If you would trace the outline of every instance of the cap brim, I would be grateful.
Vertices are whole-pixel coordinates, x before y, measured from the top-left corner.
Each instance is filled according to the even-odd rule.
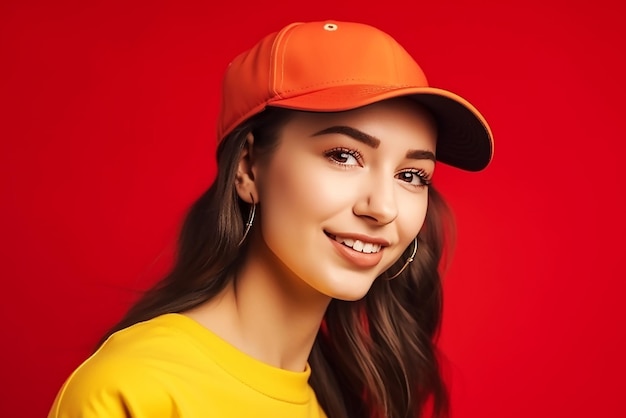
[[[282,107],[296,110],[330,112],[350,110],[387,99],[408,96],[420,103],[432,112],[437,124],[438,134],[436,155],[438,160],[446,164],[468,171],[480,171],[490,163],[493,153],[493,139],[490,127],[478,110],[466,100],[459,96],[446,90],[430,87],[381,88],[380,86],[360,85],[334,87],[303,93],[292,97],[276,99],[268,103],[269,106]]]

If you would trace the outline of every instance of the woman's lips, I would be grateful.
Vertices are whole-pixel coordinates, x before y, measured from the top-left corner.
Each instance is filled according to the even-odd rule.
[[[382,259],[384,248],[383,241],[379,239],[369,239],[363,236],[348,235],[344,236],[336,235],[326,232],[326,234],[337,251],[342,257],[357,267],[364,268],[370,268],[376,266]]]

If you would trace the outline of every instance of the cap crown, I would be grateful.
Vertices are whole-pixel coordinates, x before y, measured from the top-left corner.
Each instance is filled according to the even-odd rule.
[[[286,100],[305,96],[327,89],[344,94],[348,93],[347,87],[353,86],[361,92],[368,91],[401,89],[407,87],[427,87],[428,83],[422,70],[404,48],[389,35],[371,26],[359,23],[326,21],[322,22],[295,23],[265,37],[252,48],[236,57],[227,69],[223,83],[221,114],[218,123],[218,136],[220,140],[240,123],[269,105],[273,105],[303,110],[331,111],[346,110],[341,101],[325,100],[308,101],[304,99],[290,102]]]

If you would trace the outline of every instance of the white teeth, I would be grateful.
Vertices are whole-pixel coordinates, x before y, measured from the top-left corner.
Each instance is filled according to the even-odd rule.
[[[359,240],[352,239],[339,237],[338,236],[334,239],[346,246],[351,247],[353,250],[365,253],[378,253],[381,249],[381,245],[372,243],[365,243]]]

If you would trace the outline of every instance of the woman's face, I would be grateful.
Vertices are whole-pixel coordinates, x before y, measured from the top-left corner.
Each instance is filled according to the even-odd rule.
[[[298,113],[284,126],[277,148],[269,160],[254,169],[259,201],[260,239],[252,246],[251,251],[261,244],[273,256],[263,258],[273,265],[266,271],[282,271],[285,280],[302,281],[321,294],[344,300],[357,300],[364,296],[377,276],[390,267],[413,242],[424,222],[428,200],[428,183],[432,177],[435,166],[436,131],[432,120],[418,105],[407,99],[396,99],[377,103],[357,110],[335,113]]]

